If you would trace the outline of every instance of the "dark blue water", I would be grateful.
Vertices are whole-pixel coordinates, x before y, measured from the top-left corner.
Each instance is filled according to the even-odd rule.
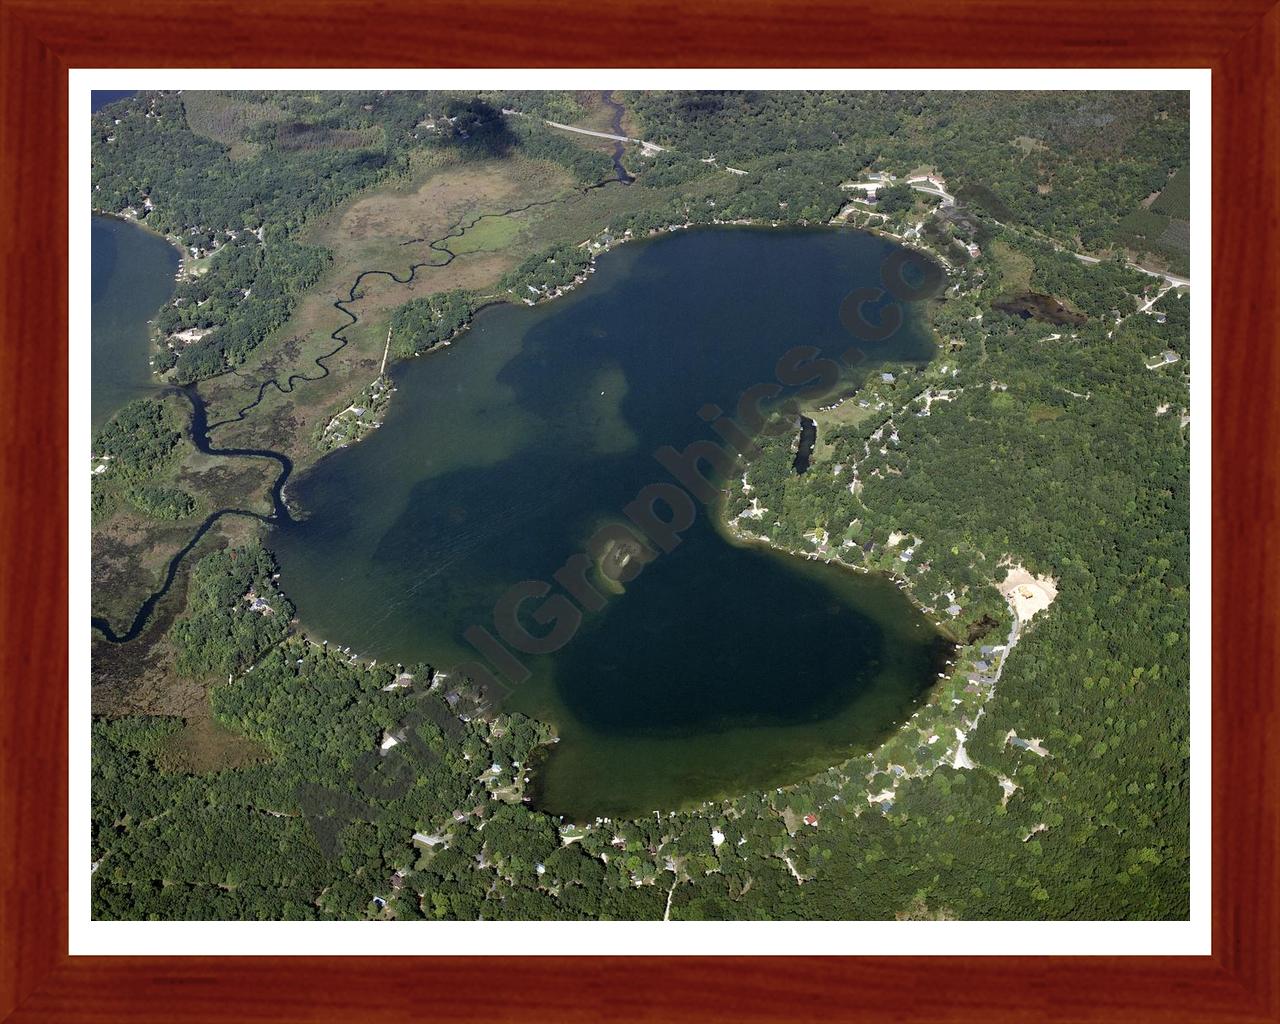
[[[138,90],[93,90],[91,94],[91,111],[95,112],[112,103],[134,96]]]
[[[309,518],[271,531],[286,587],[308,629],[365,654],[446,665],[476,655],[460,638],[469,625],[494,629],[494,603],[513,582],[548,579],[602,523],[616,521],[642,486],[671,478],[653,457],[655,448],[713,436],[696,413],[709,401],[730,409],[744,387],[774,379],[777,358],[795,344],[811,344],[838,355],[854,341],[839,322],[840,301],[856,286],[878,283],[882,261],[897,247],[855,232],[712,229],[622,247],[601,260],[596,277],[572,296],[533,310],[508,306],[486,310],[453,348],[398,366],[395,397],[386,424],[366,441],[328,457],[289,489]],[[583,621],[575,637],[558,654],[526,658],[534,676],[510,697],[507,705],[553,721],[563,738],[539,774],[540,802],[549,809],[576,814],[639,812],[792,779],[877,742],[911,711],[934,678],[941,647],[935,632],[888,581],[728,542],[701,506],[679,545]],[[916,315],[868,354],[895,364],[928,359],[933,345]]]
[[[179,257],[178,251],[164,239],[130,222],[110,217],[93,216],[91,231],[91,368],[92,424],[95,430],[109,420],[123,405],[156,389],[150,370],[149,321],[172,294]]]

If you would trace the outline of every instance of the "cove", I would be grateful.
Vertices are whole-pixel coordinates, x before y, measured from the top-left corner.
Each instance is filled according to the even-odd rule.
[[[799,343],[839,355],[854,342],[840,323],[840,302],[856,287],[877,285],[882,264],[899,247],[881,238],[848,230],[710,228],[629,244],[602,257],[590,283],[560,300],[531,309],[508,305],[486,308],[454,346],[395,367],[396,395],[382,428],[359,444],[332,454],[288,486],[299,517],[276,521],[269,539],[305,629],[369,657],[450,666],[476,657],[460,638],[472,624],[492,628],[494,602],[515,582],[547,579],[603,523],[616,520],[642,486],[671,479],[653,457],[655,449],[711,436],[697,411],[710,402],[731,410],[744,387],[773,380],[777,357]],[[923,699],[950,647],[889,580],[729,541],[702,506],[677,549],[655,560],[600,612],[587,614],[575,638],[556,654],[524,659],[534,674],[503,705],[553,723],[562,738],[536,770],[536,805],[574,818],[643,814],[756,788],[783,784],[880,743]],[[908,308],[902,327],[867,350],[871,365],[925,362],[934,350],[919,310]]]
[[[166,302],[174,290],[179,254],[165,239],[123,219],[94,214],[91,229],[91,422],[95,432],[128,402],[158,390],[151,373],[148,319]]]

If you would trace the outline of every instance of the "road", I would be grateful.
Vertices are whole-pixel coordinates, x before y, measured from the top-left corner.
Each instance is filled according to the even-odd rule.
[[[939,196],[942,200],[942,206],[955,206],[956,202],[954,196],[945,190],[943,186],[928,178],[909,178],[906,183],[914,189],[929,194]]]
[[[639,143],[646,154],[663,152],[664,148],[650,142],[621,135],[592,130],[547,120],[547,125],[558,129],[620,142]],[[915,190],[939,197],[943,207],[955,207],[956,198],[934,179],[924,178],[909,178],[905,183]],[[1191,287],[1191,279],[1147,268],[1134,263],[1128,263],[1130,267],[1140,272],[1163,280],[1176,287]],[[852,189],[875,190],[885,187],[889,183],[882,181],[855,182],[847,187]],[[1079,260],[1089,264],[1101,263],[1101,259],[1072,251],[1055,243],[1054,248],[1058,251],[1069,252]],[[741,175],[747,172],[734,168],[724,168],[732,173]],[[503,113],[524,116],[521,112],[503,109]]]
[[[1191,279],[1147,268],[1135,263],[1129,262],[1126,266],[1145,274],[1162,279],[1175,287],[1191,287]],[[1073,252],[1055,244],[1054,248],[1058,251],[1069,252],[1082,262],[1089,264],[1097,264],[1101,262],[1101,258]]]
[[[955,205],[955,197],[943,188],[928,179],[908,179],[905,183],[915,190],[940,197],[943,206],[950,207]],[[894,183],[883,181],[855,182],[845,187],[852,189],[871,190],[878,190],[886,187]]]
[[[926,178],[910,178],[905,182],[915,190],[941,197],[943,207],[955,206],[955,198],[934,180]],[[1133,263],[1127,263],[1129,267],[1140,272],[1160,279],[1175,287],[1190,287],[1192,282],[1189,278],[1155,270]],[[1089,264],[1099,264],[1102,258],[1090,256],[1070,250],[1054,242],[1055,250],[1069,253],[1082,262]],[[883,181],[857,182],[849,187],[859,189],[878,189],[886,186]]]
[[[641,145],[644,152],[649,153],[663,152],[664,148],[650,142],[621,135],[587,129],[547,120],[545,124],[558,129],[615,141],[637,143]],[[504,111],[504,113],[516,113],[515,111]]]

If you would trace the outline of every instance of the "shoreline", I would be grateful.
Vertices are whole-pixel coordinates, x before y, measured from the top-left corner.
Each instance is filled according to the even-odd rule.
[[[123,211],[111,211],[96,207],[91,207],[91,215],[120,221],[131,224],[153,236],[165,240],[177,250],[184,265],[191,259],[189,250],[183,241],[178,237],[161,232],[147,223],[146,219],[130,215]],[[181,269],[175,276],[175,280],[180,280],[184,274]]]
[[[677,231],[742,227],[760,230],[787,229],[805,231],[813,230],[854,231],[889,239],[895,243],[922,253],[939,263],[949,276],[956,271],[937,251],[886,230],[843,223],[794,223],[748,219],[716,220],[705,223],[674,223],[651,229],[643,235],[634,235],[629,229],[592,252],[587,267],[571,281],[535,298],[518,297],[510,288],[507,293],[488,296],[475,308],[469,321],[440,342],[411,354],[391,357],[385,373],[392,381],[397,364],[445,350],[471,330],[477,317],[486,310],[501,306],[537,308],[563,297],[587,284],[596,271],[598,258],[627,243],[650,241]],[[300,468],[308,468],[340,447],[318,452],[318,457],[301,464]],[[579,247],[589,247],[602,231],[578,244]],[[349,447],[362,441],[361,437],[341,447]]]
[[[735,228],[739,227],[760,230],[786,229],[803,230],[859,231],[888,238],[905,247],[911,247],[890,232],[879,232],[847,224],[792,223],[746,219],[737,219],[730,221],[714,220],[704,224],[674,223],[651,229],[643,235],[636,236],[628,230],[592,252],[587,267],[571,281],[533,299],[519,297],[512,291],[484,296],[484,301],[475,308],[469,321],[443,340],[412,354],[391,356],[384,374],[395,386],[395,369],[399,364],[446,351],[470,331],[479,315],[486,310],[502,306],[537,308],[564,297],[589,283],[596,271],[598,258],[627,243],[651,241],[684,230]],[[306,458],[300,456],[294,463],[294,475],[303,476],[325,458],[362,442],[373,431],[368,431],[344,445],[322,450],[312,444]],[[919,248],[927,255],[936,260],[950,273],[949,265],[930,250]],[[579,243],[579,247],[589,247],[598,235],[605,233],[605,229]],[[306,509],[290,506],[290,513],[306,515]],[[384,418],[391,405],[390,397],[383,412]]]
[[[782,229],[809,231],[817,229],[858,231],[890,240],[894,243],[920,252],[939,263],[951,275],[955,270],[940,255],[928,248],[887,230],[846,224],[794,224],[782,222],[740,219],[697,224],[689,221],[664,225],[639,235],[626,232],[593,250],[586,268],[571,281],[539,296],[535,300],[523,299],[524,304],[531,307],[553,301],[587,283],[596,270],[598,256],[628,242],[650,240],[682,230],[738,227],[761,231]],[[802,557],[809,561],[818,561],[864,575],[878,573],[895,586],[932,626],[940,638],[954,646],[948,664],[960,664],[956,655],[963,647],[945,623],[928,611],[912,590],[910,580],[898,573],[849,563],[837,555],[825,556],[818,552],[796,550],[742,530],[728,517],[726,503],[721,499],[713,516],[713,527],[730,543],[774,552],[783,557]],[[441,342],[419,352],[393,359],[388,376],[394,375],[394,365],[402,359],[415,358],[449,347],[469,330],[478,314],[491,306],[517,304],[515,294],[490,297],[475,310],[471,320]],[[295,626],[299,634],[354,663],[376,664],[378,659],[351,652],[351,646],[340,647],[308,629],[300,617]],[[863,756],[873,756],[902,734],[909,723],[915,721],[922,709],[917,709],[907,721],[889,734],[884,741]],[[807,774],[790,786],[804,785],[848,763],[848,759]],[[929,682],[921,694],[931,695],[955,676],[953,671],[945,678]],[[330,452],[322,452],[298,467],[304,474]],[[307,510],[285,503],[291,515],[305,518]],[[755,791],[746,790],[738,794],[720,799],[731,801]],[[173,244],[172,240],[144,224],[143,228]],[[125,216],[106,214],[125,221],[142,222]],[[556,732],[554,723],[539,720]],[[594,236],[579,244],[591,246]],[[942,348],[939,344],[934,359],[940,358]],[[280,499],[285,500],[283,487]]]

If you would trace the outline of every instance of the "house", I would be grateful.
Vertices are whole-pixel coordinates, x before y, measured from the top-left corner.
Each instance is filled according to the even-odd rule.
[[[885,383],[892,384],[895,382],[894,374],[890,372],[883,372],[880,376],[881,381]]]
[[[804,823],[810,826],[817,827],[819,818],[815,815],[811,813],[805,815],[803,819]]]
[[[966,249],[970,257],[976,259],[981,255],[981,248],[975,243],[969,242],[971,243],[966,243]]]

